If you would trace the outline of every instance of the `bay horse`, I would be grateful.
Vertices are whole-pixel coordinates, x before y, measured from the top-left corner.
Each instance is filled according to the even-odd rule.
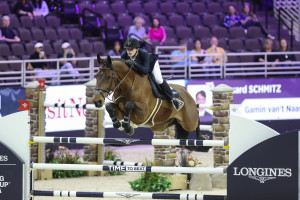
[[[169,85],[179,93],[179,99],[184,102],[184,105],[178,112],[169,100],[161,100],[155,97],[147,75],[138,74],[133,67],[127,65],[123,59],[117,59],[111,60],[109,55],[106,60],[101,59],[100,55],[98,53],[97,60],[100,65],[100,67],[96,75],[96,82],[95,95],[93,100],[96,107],[103,107],[106,98],[113,93],[113,101],[106,104],[106,109],[113,123],[113,127],[124,131],[129,135],[133,135],[134,129],[132,126],[136,127],[141,126],[150,128],[154,131],[163,131],[174,124],[176,128],[177,139],[188,139],[189,131],[196,131],[196,138],[202,140],[206,139],[200,134],[200,123],[198,111],[195,101],[185,88],[179,85],[173,84]],[[194,151],[202,151],[206,152],[210,147],[192,147],[187,147],[187,148]]]

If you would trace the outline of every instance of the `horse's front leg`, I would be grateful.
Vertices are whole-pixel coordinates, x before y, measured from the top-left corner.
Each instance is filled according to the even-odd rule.
[[[108,103],[107,102],[106,107],[107,112],[108,112],[113,124],[113,127],[120,130],[120,127],[122,130],[121,123],[118,121],[116,111],[120,111],[119,110],[116,104],[112,103]]]
[[[132,135],[134,134],[134,127],[133,129],[130,125],[130,113],[134,107],[134,102],[130,101],[128,102],[126,102],[124,112],[124,120],[122,124],[122,126],[127,134],[131,136]]]

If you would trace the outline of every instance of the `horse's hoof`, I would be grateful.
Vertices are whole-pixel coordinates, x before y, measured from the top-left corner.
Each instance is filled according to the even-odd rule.
[[[113,127],[117,129],[118,129],[122,126],[120,122],[118,120],[117,122],[113,124]]]
[[[132,136],[134,133],[134,128],[132,128],[131,126],[128,128],[124,129],[127,134],[127,135]]]

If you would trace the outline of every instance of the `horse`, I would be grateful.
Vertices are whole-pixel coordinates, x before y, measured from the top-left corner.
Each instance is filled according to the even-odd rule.
[[[169,127],[175,125],[177,139],[188,139],[189,131],[196,131],[196,139],[202,140],[206,139],[201,135],[199,126],[200,124],[198,109],[194,100],[184,87],[176,84],[171,84],[169,85],[179,93],[179,99],[184,102],[184,105],[178,112],[169,100],[161,100],[155,97],[152,91],[152,88],[148,79],[148,75],[144,75],[137,73],[133,66],[128,66],[123,59],[116,59],[112,60],[108,55],[106,60],[101,59],[100,55],[98,53],[97,58],[100,67],[96,75],[96,87],[93,101],[96,107],[103,107],[106,98],[113,94],[112,102],[106,104],[106,109],[113,123],[113,127],[124,131],[129,135],[133,135],[134,131],[134,128],[141,126],[142,127],[149,127],[153,131],[164,131]],[[195,151],[207,152],[210,147],[197,147],[189,146],[188,149]]]

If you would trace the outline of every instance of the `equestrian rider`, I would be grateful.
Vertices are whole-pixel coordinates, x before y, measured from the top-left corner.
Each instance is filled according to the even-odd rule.
[[[172,103],[175,109],[179,110],[183,107],[184,103],[184,102],[180,100],[175,98],[171,89],[167,82],[163,80],[158,61],[158,55],[154,54],[151,53],[145,50],[140,48],[140,44],[138,40],[134,38],[131,38],[127,39],[124,45],[125,51],[121,54],[121,58],[125,60],[126,64],[130,66],[135,68],[138,72],[145,75],[149,75],[151,72],[154,77],[155,81],[161,88],[164,93]]]

